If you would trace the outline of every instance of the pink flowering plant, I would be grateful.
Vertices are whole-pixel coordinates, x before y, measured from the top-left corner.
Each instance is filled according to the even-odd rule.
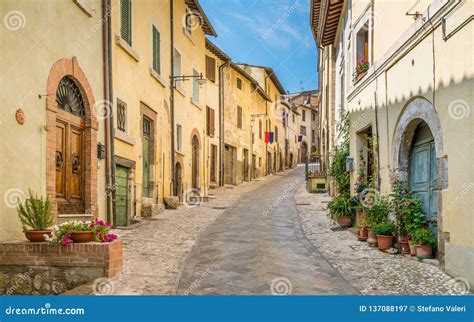
[[[97,242],[111,242],[117,239],[116,235],[109,232],[111,228],[111,225],[101,220],[96,220],[92,221],[71,221],[63,223],[62,224],[53,226],[51,236],[45,236],[47,241],[51,243],[56,243],[61,244],[65,246],[69,246],[74,241],[70,238],[73,232],[86,231],[92,231],[94,234],[94,240]]]
[[[369,67],[369,62],[366,60],[362,59],[357,63],[356,70],[356,74],[359,75],[367,71]]]

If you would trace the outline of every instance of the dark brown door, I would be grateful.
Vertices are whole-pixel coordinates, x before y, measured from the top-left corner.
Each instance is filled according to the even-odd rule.
[[[85,212],[84,199],[84,158],[83,154],[84,146],[84,119],[62,110],[58,110],[56,122],[56,196],[58,204],[58,214],[80,214]]]

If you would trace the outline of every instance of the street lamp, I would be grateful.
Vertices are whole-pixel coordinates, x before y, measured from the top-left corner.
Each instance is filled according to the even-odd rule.
[[[183,75],[175,76],[171,77],[173,82],[173,86],[176,87],[176,82],[180,81],[184,81],[183,82],[190,79],[196,79],[196,81],[200,86],[204,85],[207,81],[203,76],[201,72],[199,75]]]

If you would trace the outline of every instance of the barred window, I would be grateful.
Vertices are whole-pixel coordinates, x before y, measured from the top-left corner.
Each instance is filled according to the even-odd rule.
[[[123,102],[119,100],[117,100],[117,128],[122,131],[125,132],[126,130],[126,104]]]

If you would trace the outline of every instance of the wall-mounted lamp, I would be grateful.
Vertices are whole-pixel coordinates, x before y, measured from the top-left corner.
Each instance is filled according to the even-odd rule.
[[[176,86],[176,82],[180,81],[184,81],[183,82],[190,79],[196,79],[196,81],[200,86],[204,85],[207,81],[203,76],[201,72],[199,75],[184,75],[169,77],[171,78],[173,82],[173,86]]]
[[[98,160],[102,160],[105,159],[106,155],[106,146],[98,142],[97,147],[97,158]]]

